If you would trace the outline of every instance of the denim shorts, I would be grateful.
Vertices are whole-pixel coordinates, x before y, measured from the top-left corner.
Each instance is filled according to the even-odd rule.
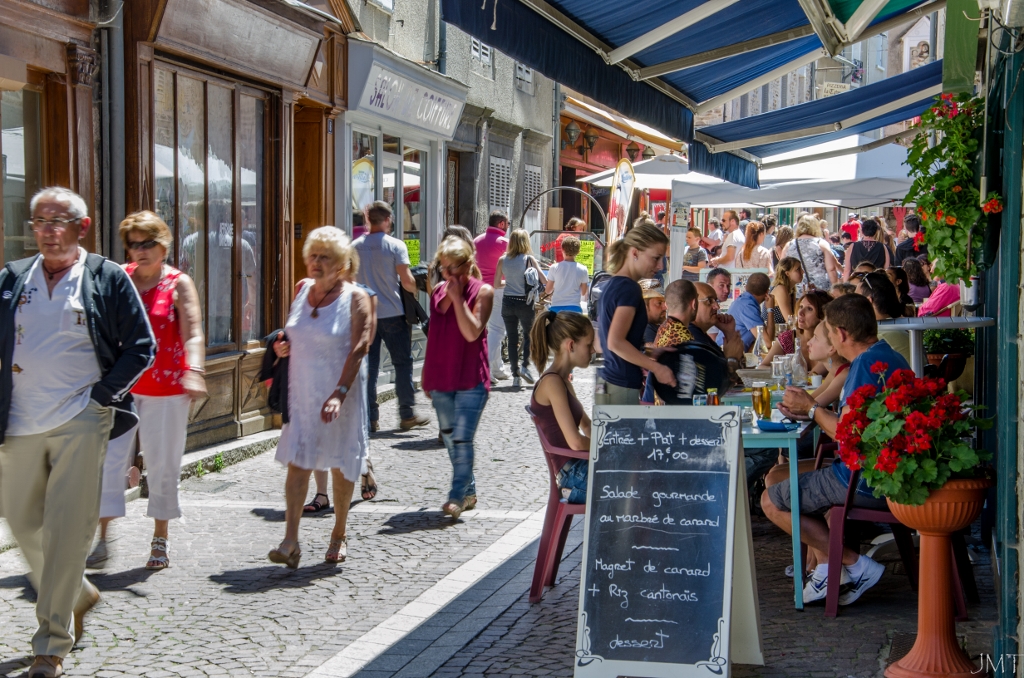
[[[848,487],[837,478],[830,467],[799,475],[800,507],[800,514],[822,513],[833,506],[841,506],[845,503]],[[777,508],[784,511],[791,511],[789,479],[766,488],[770,498]],[[858,493],[855,496],[855,505],[866,508],[883,509],[887,507],[885,499],[879,499]]]

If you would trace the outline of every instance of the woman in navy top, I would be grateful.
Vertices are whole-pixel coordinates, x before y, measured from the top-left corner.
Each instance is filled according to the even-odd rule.
[[[669,240],[653,222],[644,222],[631,229],[619,240],[609,245],[607,269],[614,275],[604,285],[598,304],[598,328],[600,342],[604,352],[604,365],[599,374],[595,403],[601,405],[634,405],[639,403],[644,369],[654,373],[659,382],[675,386],[676,382],[671,369],[643,353],[643,335],[648,319],[639,280],[652,277],[660,268]]]

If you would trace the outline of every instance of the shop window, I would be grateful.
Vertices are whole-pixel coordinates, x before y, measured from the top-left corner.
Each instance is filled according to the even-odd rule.
[[[407,246],[411,265],[416,266],[420,264],[420,257],[423,219],[424,197],[421,189],[422,179],[425,175],[427,153],[419,150],[405,147],[403,157],[402,191],[403,197],[402,226],[403,238]]]
[[[489,205],[491,210],[504,210],[507,214],[510,208],[511,182],[511,160],[490,156],[489,173]]]
[[[534,95],[533,69],[517,62],[515,65],[516,69],[515,80],[516,88],[527,94]]]
[[[3,258],[6,263],[37,253],[35,239],[27,222],[31,215],[29,205],[32,197],[42,186],[42,95],[28,88],[16,91],[0,91],[0,175],[2,181],[3,199],[0,211],[4,239]]]
[[[256,92],[232,83],[215,81],[198,74],[157,68],[155,75],[154,132],[155,209],[175,233],[176,250],[171,259],[196,282],[205,317],[204,328],[209,346],[229,348],[264,336],[263,276],[265,216],[264,201],[264,128],[265,100]]]
[[[368,230],[368,226],[365,222],[365,208],[375,200],[375,189],[376,153],[377,137],[372,136],[358,132],[353,132],[352,141],[352,157],[351,188],[353,220],[353,238],[358,237]]]

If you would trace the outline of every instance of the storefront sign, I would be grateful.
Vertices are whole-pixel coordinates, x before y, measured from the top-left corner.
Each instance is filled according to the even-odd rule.
[[[359,109],[382,115],[410,125],[449,137],[453,135],[460,118],[463,106],[462,102],[393,72],[374,62],[371,68],[359,105]]]
[[[762,663],[745,477],[741,447],[739,407],[687,407],[597,406],[594,411],[574,675],[578,678],[613,678],[620,675],[676,678],[727,674],[730,663]]]
[[[580,250],[576,257],[575,261],[580,264],[586,266],[589,275],[593,277],[594,271],[595,241],[591,240],[580,240]]]

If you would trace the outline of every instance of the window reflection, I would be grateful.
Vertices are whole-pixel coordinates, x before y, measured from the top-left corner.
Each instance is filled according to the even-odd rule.
[[[42,157],[41,94],[25,89],[17,91],[0,91],[0,172],[2,176],[3,203],[2,220],[4,239],[4,261],[10,262],[37,252],[34,236],[25,224],[30,217],[29,205],[31,198],[42,186]]]
[[[252,97],[243,95],[241,99],[241,128],[239,132],[241,167],[242,232],[241,237],[242,299],[242,341],[258,340],[263,337],[263,305],[262,294],[263,278],[260,264],[263,260],[263,149],[264,143],[263,122],[263,102]]]
[[[172,233],[176,235],[175,162],[174,83],[174,73],[161,69],[156,69],[155,78],[154,126],[155,212],[168,224]],[[176,258],[172,251],[169,257],[173,262]]]
[[[353,238],[358,237],[367,231],[368,227],[365,223],[365,208],[375,200],[375,155],[376,137],[353,131],[352,143],[353,145],[352,186]]]
[[[205,120],[205,110],[203,94],[203,83],[194,79],[177,75],[177,164],[178,184],[177,208],[180,240],[179,248],[179,268],[193,278],[197,287],[200,301],[204,306],[208,303],[206,273],[206,243],[205,176],[206,154],[204,126]],[[210,344],[209,325],[205,325],[207,339]]]
[[[421,179],[424,169],[424,162],[428,153],[406,147],[403,156],[403,176],[402,180],[403,202],[403,238],[406,242],[409,253],[411,265],[415,266],[420,264],[421,231],[423,204],[422,200]]]
[[[209,133],[207,182],[209,203],[208,262],[209,288],[208,302],[209,310],[208,343],[212,345],[232,342],[232,310],[233,306],[232,283],[234,240],[233,190],[234,186],[233,137],[233,90],[208,84],[207,91],[209,114],[207,124]]]

